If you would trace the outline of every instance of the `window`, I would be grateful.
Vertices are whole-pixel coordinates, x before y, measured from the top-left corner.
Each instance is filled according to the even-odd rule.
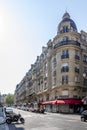
[[[47,80],[48,77],[48,73],[45,73],[44,78],[44,80]]]
[[[75,64],[75,72],[78,73],[79,73],[79,65],[77,64]]]
[[[68,75],[64,75],[63,77],[62,75],[62,84],[68,84]]]
[[[53,57],[53,62],[56,62],[56,53]]]
[[[75,67],[75,72],[78,73],[79,73],[79,68]]]
[[[68,72],[69,71],[69,67],[68,63],[63,63],[65,64],[62,64],[61,72]]]
[[[47,63],[45,63],[44,66],[44,71],[46,71],[47,67]]]
[[[75,82],[78,83],[80,82],[79,76],[75,76]]]
[[[75,50],[75,59],[79,60],[80,59],[79,55],[79,51],[77,50]]]
[[[63,50],[62,53],[61,59],[68,58],[69,58],[69,50],[67,49],[68,50]]]
[[[86,86],[87,86],[87,79],[85,77],[83,80],[83,85]]]
[[[53,80],[53,85],[56,85],[56,77],[54,77]]]
[[[63,33],[69,32],[68,26],[63,26]]]
[[[64,37],[63,40],[64,41],[68,41],[68,37]]]
[[[41,84],[43,84],[43,78],[41,81]]]
[[[57,67],[56,66],[57,61],[56,54],[55,54],[52,59],[53,63],[53,68]]]
[[[87,41],[87,39],[86,35],[82,35],[82,40]]]
[[[87,67],[84,67],[83,69],[84,70],[82,71],[87,73]]]
[[[38,85],[40,86],[40,81],[38,81]]]
[[[86,63],[87,63],[87,55],[83,55],[83,62]]]
[[[56,70],[53,71],[53,76],[56,76]]]
[[[47,89],[47,83],[45,81],[44,86],[44,90]]]
[[[62,55],[67,55],[68,54],[68,50],[63,50],[62,53]]]

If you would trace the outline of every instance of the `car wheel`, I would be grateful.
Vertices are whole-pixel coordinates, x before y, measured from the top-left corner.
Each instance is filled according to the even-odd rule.
[[[9,118],[7,118],[6,121],[7,124],[11,124],[12,120]]]
[[[84,123],[85,120],[83,116],[81,119],[81,121],[83,121]]]
[[[25,122],[24,118],[20,118],[20,122],[22,123],[26,123]]]

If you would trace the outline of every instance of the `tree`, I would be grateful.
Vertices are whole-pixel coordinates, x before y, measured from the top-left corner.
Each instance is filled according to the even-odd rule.
[[[7,105],[11,106],[14,102],[14,95],[9,93],[5,98],[5,101]]]

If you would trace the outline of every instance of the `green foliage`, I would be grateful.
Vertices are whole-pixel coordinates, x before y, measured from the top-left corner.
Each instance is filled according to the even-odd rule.
[[[9,93],[5,98],[5,100],[6,104],[11,105],[14,103],[14,95]]]

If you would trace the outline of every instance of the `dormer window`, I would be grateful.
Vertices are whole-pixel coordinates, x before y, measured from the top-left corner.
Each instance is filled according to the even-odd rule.
[[[71,30],[77,32],[77,28],[75,23],[74,22],[70,17],[69,13],[65,12],[63,16],[62,21],[59,23],[57,33],[66,33],[70,31]]]
[[[69,32],[68,26],[63,26],[63,33]]]

